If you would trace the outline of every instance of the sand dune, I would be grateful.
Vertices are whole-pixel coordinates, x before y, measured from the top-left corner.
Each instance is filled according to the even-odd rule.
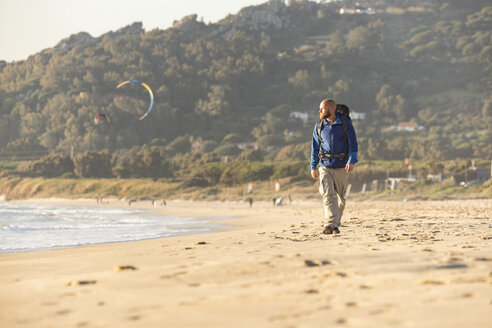
[[[29,253],[0,255],[0,319],[3,327],[289,327],[490,327],[492,308],[492,200],[457,200],[433,202],[348,202],[340,235],[322,235],[321,228],[323,223],[321,202],[294,203],[280,208],[273,208],[271,203],[255,203],[251,209],[247,203],[206,203],[173,201],[157,210],[164,215],[219,217],[232,217],[227,223],[231,229],[210,234],[123,243],[97,245]],[[90,201],[70,202],[59,200],[65,204],[84,204]],[[150,208],[151,202],[131,204]]]

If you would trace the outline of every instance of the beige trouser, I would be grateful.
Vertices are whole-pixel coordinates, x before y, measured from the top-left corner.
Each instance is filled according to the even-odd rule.
[[[339,227],[341,223],[341,219],[345,205],[345,195],[347,187],[349,174],[345,170],[344,168],[336,168],[336,169],[319,166],[319,174],[320,184],[319,191],[322,197],[324,208],[325,218],[329,220],[328,224],[333,227]]]

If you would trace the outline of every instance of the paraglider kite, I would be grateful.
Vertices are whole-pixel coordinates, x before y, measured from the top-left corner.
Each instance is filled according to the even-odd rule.
[[[152,90],[150,88],[146,83],[136,80],[128,80],[118,84],[116,88],[120,88],[122,86],[130,83],[134,83],[139,84],[146,88],[149,93],[150,97],[150,105],[146,113],[139,118],[139,120],[141,120],[145,118],[151,111],[153,106],[154,99]]]
[[[94,119],[94,122],[98,125],[102,118],[103,119],[107,122],[105,123],[109,122],[109,116],[107,115],[108,114],[98,113]]]

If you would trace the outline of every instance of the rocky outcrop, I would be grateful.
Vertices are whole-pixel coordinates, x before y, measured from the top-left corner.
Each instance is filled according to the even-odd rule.
[[[229,38],[238,30],[246,30],[263,32],[271,30],[279,30],[285,27],[290,23],[284,14],[287,8],[283,0],[272,0],[264,4],[243,8],[238,14],[222,21],[218,23],[218,29],[215,34],[223,35],[225,38]]]
[[[67,51],[77,46],[80,46],[85,47],[93,45],[98,42],[98,39],[93,37],[89,34],[85,32],[79,32],[81,33],[73,34],[69,37],[62,40],[53,48],[56,50],[65,50]]]
[[[172,27],[175,29],[181,30],[181,31],[190,33],[202,31],[206,26],[203,22],[198,22],[197,20],[197,16],[198,15],[195,14],[187,16],[178,21],[174,21]]]

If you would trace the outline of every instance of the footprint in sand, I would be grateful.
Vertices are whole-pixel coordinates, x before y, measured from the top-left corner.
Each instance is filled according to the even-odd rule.
[[[133,271],[137,270],[137,268],[133,266],[129,265],[124,265],[126,266],[115,266],[113,270],[113,271],[117,272],[128,271]]]
[[[304,264],[309,267],[314,267],[327,265],[331,264],[331,262],[326,260],[321,261],[317,260],[309,260],[309,259],[304,261]]]
[[[478,257],[473,259],[475,261],[492,261],[492,258],[482,257]]]
[[[453,263],[451,264],[438,266],[437,269],[464,269],[468,267],[466,264],[457,263]]]
[[[334,322],[337,324],[342,325],[347,323],[347,320],[344,318],[339,318]]]
[[[60,310],[55,313],[57,315],[65,315],[71,313],[72,311],[68,309],[62,309],[64,310]]]
[[[68,286],[75,286],[80,285],[78,286],[86,285],[90,285],[95,284],[98,282],[95,280],[82,280],[78,281],[71,281],[66,284]]]

